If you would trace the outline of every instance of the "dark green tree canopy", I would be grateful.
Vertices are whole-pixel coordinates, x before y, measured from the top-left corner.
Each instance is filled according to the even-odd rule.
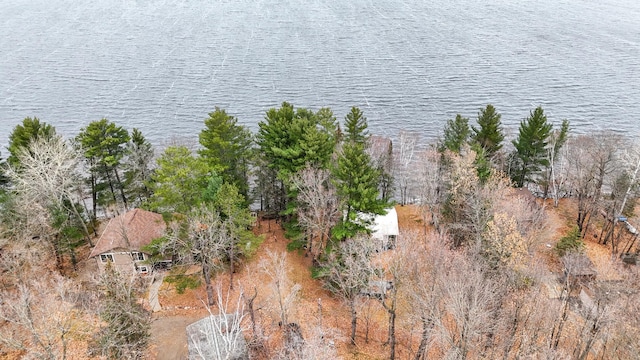
[[[502,148],[502,141],[504,140],[504,136],[501,123],[501,116],[491,104],[487,104],[486,108],[479,110],[477,121],[479,127],[472,126],[472,138],[473,142],[478,143],[484,150],[486,157],[490,158],[498,151]]]
[[[328,109],[322,109],[316,113],[304,108],[294,110],[293,106],[285,101],[279,109],[273,108],[267,111],[265,122],[260,122],[257,141],[261,151],[270,162],[269,166],[277,170],[281,179],[286,179],[303,168],[308,164],[321,167],[326,166],[335,147],[335,133],[337,126],[334,118]]]
[[[32,118],[28,117],[23,120],[22,124],[17,125],[9,137],[9,144],[7,148],[10,154],[6,161],[11,165],[16,167],[19,163],[18,156],[21,148],[27,148],[32,141],[41,137],[49,139],[56,135],[56,131],[54,127],[44,122],[41,122],[37,117]]]
[[[368,126],[366,117],[365,117],[360,109],[354,106],[346,116],[345,119],[345,142],[355,142],[364,144],[369,138],[369,133],[367,129]]]
[[[366,149],[368,136],[366,120],[358,108],[352,108],[351,112],[345,119],[345,126],[348,130],[342,148],[335,165],[332,169],[333,180],[337,190],[338,196],[343,205],[343,217],[339,223],[334,229],[333,234],[336,239],[341,240],[354,237],[358,233],[368,232],[369,214],[384,214],[389,203],[380,197],[379,188],[381,173],[379,168],[375,165]],[[358,121],[354,121],[355,117],[349,116],[357,114]],[[352,125],[357,122],[357,126]]]
[[[251,132],[245,127],[237,124],[237,118],[227,114],[225,110],[216,107],[214,112],[209,113],[209,117],[205,121],[205,128],[200,133],[199,138],[200,144],[204,147],[199,152],[203,159],[209,163],[210,167],[222,176],[225,181],[234,184],[245,197],[248,192],[248,169],[251,152],[252,138]]]
[[[259,123],[259,131],[257,135],[257,143],[265,165],[275,171],[277,179],[268,181],[280,189],[276,193],[277,199],[266,199],[267,202],[277,204],[276,210],[280,212],[286,209],[288,213],[293,213],[295,190],[289,187],[289,179],[308,164],[315,167],[326,168],[330,160],[336,144],[337,124],[333,115],[329,109],[321,109],[316,113],[308,109],[302,108],[295,110],[292,104],[284,102],[279,109],[273,108],[267,111],[265,121]]]
[[[462,117],[459,113],[454,120],[448,120],[444,130],[444,135],[442,140],[438,147],[440,151],[449,150],[455,153],[460,153],[461,150],[464,144],[468,142],[470,134],[470,130],[468,122],[470,119]]]
[[[542,168],[549,165],[547,154],[547,148],[548,142],[552,129],[552,124],[548,123],[543,109],[540,106],[531,112],[529,117],[521,121],[517,139],[512,142],[515,148],[511,173],[513,182],[519,187],[522,187],[525,182],[535,181],[535,176],[540,172]]]
[[[101,199],[104,199],[99,202],[108,202],[109,193],[113,203],[118,203],[118,193],[125,208],[127,208],[127,199],[125,192],[124,185],[120,175],[121,162],[127,151],[127,145],[130,140],[127,130],[104,118],[100,120],[91,122],[86,128],[82,128],[80,132],[76,137],[76,141],[80,145],[90,167],[91,177],[92,196],[94,205],[94,216],[95,214],[95,204]]]
[[[126,144],[130,139],[127,130],[104,118],[100,120],[91,122],[86,128],[82,128],[76,139],[82,147],[86,158],[95,160],[98,165],[110,168],[118,166],[125,153]]]
[[[213,173],[207,163],[199,157],[193,156],[190,150],[184,146],[172,146],[167,148],[157,161],[157,167],[152,177],[152,181],[149,185],[153,191],[150,202],[151,210],[163,213],[177,213],[186,214],[201,203]]]

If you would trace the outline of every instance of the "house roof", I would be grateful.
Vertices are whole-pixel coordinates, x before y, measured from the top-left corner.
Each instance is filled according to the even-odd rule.
[[[565,274],[572,276],[596,276],[597,272],[593,263],[588,257],[587,255],[579,253],[572,253],[566,255],[561,259],[564,266]]]
[[[388,212],[384,215],[376,215],[373,220],[373,223],[371,228],[372,232],[372,237],[378,239],[383,239],[383,235],[399,235],[398,216],[396,211],[393,207],[385,210]]]
[[[133,209],[110,220],[101,235],[91,253],[90,258],[109,251],[120,248],[135,251],[139,251],[142,247],[151,243],[151,241],[164,235],[166,225],[162,217],[162,215],[140,209]]]

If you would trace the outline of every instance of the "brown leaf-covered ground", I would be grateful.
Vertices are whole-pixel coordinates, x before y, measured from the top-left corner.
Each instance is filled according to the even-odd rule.
[[[346,359],[388,359],[388,348],[385,344],[387,333],[387,314],[377,301],[372,300],[360,310],[356,346],[349,345],[350,318],[348,307],[324,289],[321,282],[311,277],[311,259],[301,252],[286,252],[287,241],[280,226],[273,220],[264,220],[255,228],[255,232],[264,236],[264,240],[255,256],[237,270],[234,280],[234,289],[229,291],[229,273],[221,273],[214,281],[219,282],[223,293],[229,295],[233,303],[242,289],[248,297],[257,290],[256,315],[267,350],[265,358],[275,355],[281,345],[282,339],[279,318],[269,279],[260,268],[260,263],[266,259],[269,252],[286,253],[289,281],[302,285],[302,289],[289,317],[291,321],[300,324],[304,337],[312,337],[315,326],[322,325],[326,332],[328,340],[334,343],[339,356]],[[160,289],[159,297],[163,310],[153,315],[152,334],[149,359],[185,359],[187,355],[187,342],[185,328],[188,324],[208,315],[204,285],[192,291],[187,289],[184,294],[177,294],[174,285],[165,282]],[[549,271],[556,273],[560,272],[560,264],[551,250],[559,238],[565,234],[575,221],[575,206],[572,200],[563,198],[559,208],[554,208],[550,203],[546,205],[548,217],[548,230],[543,238],[537,240],[535,255],[547,266]],[[597,243],[597,230],[592,230],[586,240],[586,252],[595,265],[600,278],[615,279],[619,276],[610,265],[610,249]],[[399,317],[397,358],[406,358],[416,347],[419,328],[413,328],[410,322]],[[396,206],[401,230],[422,230],[423,226],[418,208],[412,205]],[[78,280],[91,282],[91,274],[95,272],[95,261],[83,261]],[[11,359],[20,353],[5,353],[0,359]],[[253,334],[247,328],[245,335],[249,337]],[[219,311],[214,305],[210,311]],[[368,342],[364,339],[368,331]]]

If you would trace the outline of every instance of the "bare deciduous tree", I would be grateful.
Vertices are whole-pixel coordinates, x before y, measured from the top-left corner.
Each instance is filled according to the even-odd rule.
[[[411,251],[405,254],[405,265],[402,270],[407,283],[407,287],[411,289],[408,293],[410,315],[421,327],[419,344],[413,360],[427,359],[430,346],[434,341],[434,328],[436,323],[441,316],[440,311],[440,304],[443,300],[444,295],[439,287],[440,283],[437,280],[441,270],[445,268],[450,259],[450,253],[445,247],[445,241],[436,233],[429,233],[422,237],[415,233],[405,233],[402,240]]]
[[[210,315],[203,323],[201,327],[190,332],[188,327],[187,333],[193,350],[193,354],[204,360],[209,359],[212,355],[217,359],[243,359],[248,357],[248,353],[243,333],[246,330],[242,323],[245,316],[243,297],[243,292],[241,288],[235,300],[231,299],[230,294],[223,295],[222,287],[219,282],[216,286],[217,306],[217,313],[213,312],[210,307],[206,307]]]
[[[336,224],[340,216],[339,209],[339,205],[336,190],[330,180],[330,174],[328,170],[313,168],[308,166],[292,178],[292,182],[294,186],[298,191],[297,199],[300,204],[298,211],[298,219],[300,223],[309,233],[307,244],[307,249],[315,260],[321,254],[329,237],[332,226]]]
[[[392,175],[393,159],[393,147],[391,139],[378,136],[371,136],[368,140],[366,150],[370,157],[373,165],[378,171],[380,175],[378,182],[378,186],[382,199],[386,200],[393,196],[393,179]]]
[[[286,253],[276,253],[269,251],[266,258],[260,264],[262,271],[271,279],[270,286],[272,292],[272,296],[276,298],[278,316],[280,320],[280,324],[283,328],[290,323],[290,316],[302,286],[298,284],[292,284],[287,273],[286,257]]]
[[[86,239],[90,244],[90,236],[84,220],[76,204],[82,199],[78,198],[77,184],[81,181],[78,171],[81,155],[61,137],[55,136],[50,138],[40,138],[30,143],[29,147],[21,149],[19,154],[20,166],[7,168],[7,175],[11,181],[16,194],[15,209],[24,221],[24,232],[31,232],[31,236],[42,236],[52,242],[56,252],[59,268],[62,268],[60,237],[62,236],[60,230],[61,224],[57,224],[56,213],[68,213],[75,219],[74,223],[80,226]]]
[[[172,223],[167,236],[168,240],[167,247],[174,250],[183,257],[182,261],[199,264],[202,268],[202,272],[205,283],[208,305],[212,306],[215,302],[213,285],[211,280],[214,273],[220,270],[224,267],[224,257],[230,244],[230,240],[228,234],[228,225],[226,221],[222,220],[219,214],[215,211],[205,207],[202,207],[187,219],[185,223]]]
[[[499,212],[494,214],[493,218],[487,223],[486,228],[483,234],[484,246],[484,252],[492,266],[497,267],[505,266],[509,268],[516,269],[522,266],[526,266],[526,262],[528,254],[528,250],[526,242],[521,233],[519,232],[516,219],[506,213]]]
[[[336,250],[330,254],[328,260],[324,263],[323,271],[326,287],[341,299],[349,306],[351,317],[351,328],[350,341],[352,345],[356,344],[355,340],[357,325],[357,299],[369,285],[373,271],[370,260],[371,254],[375,251],[373,242],[368,236],[362,235],[358,235],[339,244]]]
[[[400,203],[403,205],[407,204],[409,188],[415,177],[414,172],[414,157],[419,137],[418,133],[401,130],[398,137],[398,145],[394,152],[394,176],[400,192]]]
[[[43,276],[18,285],[15,289],[5,290],[0,293],[0,318],[4,323],[0,328],[0,344],[9,348],[24,351],[26,358],[39,359],[65,359],[71,356],[69,352],[69,344],[74,340],[87,335],[91,330],[81,309],[77,305],[78,297],[80,293],[79,287],[70,280],[55,274],[49,276]]]
[[[444,207],[450,234],[452,238],[454,248],[466,244],[479,253],[482,248],[482,235],[487,224],[495,212],[496,204],[500,203],[508,193],[510,186],[509,180],[500,173],[493,170],[485,181],[481,182],[474,167],[475,153],[467,148],[459,154],[450,154],[450,166],[448,170],[447,193],[447,200]]]
[[[593,136],[583,135],[575,137],[569,139],[566,149],[567,163],[567,186],[571,194],[577,198],[578,206],[576,223],[583,237],[585,236],[594,212],[598,211],[599,202],[602,197],[602,190],[606,177],[612,173],[615,167],[615,155],[619,148],[620,138],[617,134],[601,133]]]
[[[440,231],[440,217],[443,192],[444,188],[443,185],[444,183],[441,171],[441,154],[434,149],[429,149],[422,152],[418,155],[418,166],[419,168],[416,181],[418,187],[420,211],[424,227],[424,234],[427,235],[428,218],[436,231]]]
[[[485,270],[461,256],[455,256],[450,267],[440,270],[444,273],[439,277],[438,287],[443,291],[446,298],[440,305],[442,316],[437,319],[436,326],[439,339],[447,346],[446,357],[454,359],[465,359],[474,354],[480,354],[486,341],[485,337],[495,332],[495,322],[494,315],[498,308],[501,289],[497,278],[489,278]]]

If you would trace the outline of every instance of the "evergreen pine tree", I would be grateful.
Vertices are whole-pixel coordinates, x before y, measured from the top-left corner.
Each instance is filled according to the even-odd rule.
[[[501,114],[499,114],[491,104],[488,104],[485,109],[481,109],[478,115],[477,122],[479,127],[472,126],[473,135],[472,136],[473,142],[477,143],[483,148],[487,158],[491,158],[498,151],[502,148],[502,141],[504,140],[504,136],[501,125]]]
[[[124,185],[119,170],[122,164],[122,160],[126,153],[126,146],[130,139],[127,130],[106,119],[91,122],[86,128],[82,128],[76,139],[82,149],[90,167],[90,180],[92,191],[92,196],[94,203],[94,217],[95,215],[95,207],[101,197],[104,203],[111,202],[106,200],[107,196],[111,197],[113,203],[118,203],[118,193],[125,208],[128,208]],[[109,195],[105,196],[100,196],[106,189]]]
[[[552,124],[548,123],[542,107],[538,107],[531,112],[529,117],[522,121],[520,125],[518,138],[514,141],[515,151],[512,157],[511,172],[511,177],[517,187],[522,187],[526,181],[535,181],[535,176],[538,175],[543,167],[548,166],[549,162],[547,155],[547,149],[548,141],[552,128]]]
[[[13,166],[19,166],[18,154],[22,148],[27,148],[31,142],[41,137],[48,139],[52,138],[56,135],[56,131],[54,127],[44,122],[41,122],[37,117],[32,118],[28,117],[23,120],[22,124],[17,125],[9,136],[9,143],[7,148],[9,152],[7,163]]]
[[[345,136],[344,140],[347,142],[354,142],[363,144],[367,141],[369,137],[367,120],[360,109],[356,107],[352,107],[350,111],[346,116],[345,121]]]
[[[248,182],[248,174],[249,160],[251,152],[252,136],[250,131],[243,126],[237,124],[237,119],[227,114],[225,110],[216,107],[214,112],[209,113],[209,117],[205,121],[205,128],[200,132],[199,139],[200,143],[204,148],[198,152],[209,163],[210,167],[223,177],[224,181],[233,184],[240,190],[241,194],[246,197],[249,189]]]
[[[458,114],[454,120],[448,120],[444,130],[444,135],[443,139],[438,146],[438,151],[443,152],[449,150],[455,153],[460,153],[463,146],[469,140],[470,130],[468,123],[469,118],[465,118]]]
[[[366,150],[367,128],[367,123],[360,110],[354,107],[345,119],[346,136],[341,152],[332,171],[337,192],[344,206],[342,219],[334,229],[333,234],[336,239],[341,240],[352,237],[361,232],[369,232],[368,227],[372,219],[372,215],[385,213],[385,209],[389,206],[388,202],[380,198],[379,193],[380,172],[372,162],[371,158]]]
[[[206,162],[199,157],[193,156],[190,150],[183,146],[172,146],[167,148],[157,160],[157,167],[154,172],[150,186],[153,191],[150,201],[151,210],[163,213],[177,213],[186,214],[207,199],[206,190],[209,184],[209,178],[217,176],[211,170]]]
[[[277,212],[285,211],[291,215],[294,211],[295,190],[288,188],[289,179],[295,174],[309,164],[314,167],[325,168],[330,160],[336,143],[336,131],[337,125],[331,112],[327,109],[321,109],[316,113],[304,108],[294,110],[293,106],[285,101],[279,109],[274,108],[267,111],[266,122],[259,123],[259,131],[257,137],[257,144],[267,166],[276,171],[278,186],[281,190],[276,192],[280,197],[273,202],[277,205]]]

